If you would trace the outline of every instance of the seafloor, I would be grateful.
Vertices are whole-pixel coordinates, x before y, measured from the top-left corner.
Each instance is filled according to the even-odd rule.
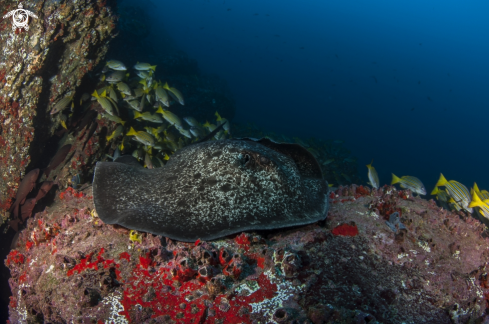
[[[411,191],[400,191],[388,186],[373,191],[353,185],[340,188],[330,194],[331,207],[325,223],[275,231],[243,233],[208,242],[183,243],[149,234],[131,235],[127,229],[105,224],[94,213],[91,186],[79,192],[70,188],[58,193],[52,204],[28,220],[27,228],[20,232],[5,262],[11,273],[9,283],[13,294],[9,305],[10,323],[300,323],[486,323],[488,283],[486,263],[489,252],[489,240],[482,236],[486,228],[478,220],[461,212],[453,213],[437,206],[435,202],[412,196]],[[395,231],[385,222],[393,212],[398,212],[405,229]]]

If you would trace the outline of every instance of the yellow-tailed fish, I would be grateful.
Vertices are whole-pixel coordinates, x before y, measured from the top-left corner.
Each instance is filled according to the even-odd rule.
[[[207,123],[203,124],[203,127],[207,128],[210,132],[214,131],[216,129],[216,125],[212,124],[207,121],[205,122]]]
[[[328,159],[321,164],[323,165],[327,165],[331,163],[336,159],[333,158],[329,158],[331,159]]]
[[[164,88],[160,86],[157,86],[155,90],[155,94],[157,98],[157,100],[167,107],[169,107],[170,106],[168,94]]]
[[[147,169],[152,169],[154,168],[153,165],[151,158],[151,156],[147,153],[145,154],[144,163],[144,167],[149,168]]]
[[[150,79],[152,76],[152,71],[148,72],[146,71],[142,71],[138,70],[136,73],[140,78],[145,79]]]
[[[165,89],[169,91],[171,95],[173,95],[175,100],[177,101],[182,105],[184,105],[184,100],[183,96],[180,91],[173,87],[169,87],[168,83],[164,83],[166,84],[162,87]]]
[[[478,195],[482,200],[489,199],[489,192],[486,190],[479,190],[478,185],[474,182],[473,190],[477,192]]]
[[[117,88],[121,94],[130,95],[132,95],[132,93],[129,86],[125,83],[123,82],[119,82],[116,84]]]
[[[373,159],[370,164],[366,165],[368,169],[368,176],[371,186],[377,189],[379,188],[379,180],[377,172],[373,166],[372,167],[373,161]]]
[[[108,114],[101,113],[102,117],[117,123],[119,123],[123,125],[125,125],[126,122],[121,119],[120,117]],[[98,117],[100,116],[99,114]]]
[[[106,62],[106,67],[107,65],[110,69],[123,71],[127,70],[127,69],[124,64],[120,61],[116,60],[110,60]]]
[[[489,192],[486,190],[482,190],[481,193],[481,197],[484,199],[489,199]]]
[[[137,88],[133,90],[134,92],[134,98],[138,98],[144,95],[145,93],[144,89],[140,88]]]
[[[224,123],[223,129],[229,134],[230,134],[230,124],[226,118],[222,118],[217,111],[215,113],[216,117],[217,125],[223,124]]]
[[[195,118],[191,117],[185,117],[183,118],[184,120],[189,126],[200,127],[200,124]]]
[[[423,184],[418,178],[411,176],[404,176],[400,178],[393,174],[392,175],[392,180],[391,185],[398,183],[399,183],[402,188],[411,190],[413,193],[417,193],[420,195],[426,195],[426,190]]]
[[[152,146],[156,143],[154,143],[154,139],[151,135],[144,131],[135,131],[134,128],[131,127],[128,133],[125,134],[128,136],[134,136],[134,139],[145,145]]]
[[[148,63],[143,63],[137,62],[137,63],[134,67],[134,69],[139,70],[145,71],[150,70],[151,70],[155,71],[156,65],[151,65]]]
[[[489,200],[483,200],[479,194],[474,190],[471,190],[472,194],[471,193],[472,198],[471,201],[468,206],[471,208],[478,207],[482,210],[481,211],[486,218],[487,216],[485,215],[489,215]]]
[[[448,194],[445,190],[438,188],[440,187],[435,187],[435,188],[431,193],[432,195],[436,195],[436,199],[441,201],[443,202],[447,202],[450,200],[450,196]]]
[[[191,126],[190,129],[191,134],[198,138],[202,138],[205,137],[205,133],[203,129],[200,127]]]
[[[177,126],[182,127],[182,123],[179,117],[171,112],[166,110],[163,110],[161,106],[161,104],[156,112],[156,113],[160,113],[170,124]]]
[[[106,75],[105,80],[110,83],[116,83],[121,81],[126,77],[126,73],[123,71],[112,71]]]
[[[140,102],[138,100],[134,99],[135,100],[128,100],[127,102],[131,108],[135,110],[141,112],[139,111],[143,111],[142,110],[140,106]]]
[[[68,107],[70,103],[73,99],[73,95],[69,96],[64,97],[56,103],[52,110],[50,114],[55,114],[63,110]]]
[[[114,112],[113,107],[109,100],[106,97],[106,92],[104,89],[104,92],[100,95],[98,95],[97,91],[92,92],[92,96],[96,98],[97,101],[106,112],[111,115],[114,115]]]
[[[136,111],[135,113],[134,111],[134,117],[135,119],[140,118],[147,121],[155,123],[163,123],[163,121],[160,117],[155,114],[151,114],[150,112],[146,112],[142,113]]]
[[[123,130],[123,126],[121,125],[120,125],[112,132],[112,134],[106,137],[106,140],[109,141],[113,139],[113,138],[117,138],[118,136],[122,134]]]
[[[474,189],[474,191],[472,194],[472,199],[469,205],[470,208],[477,207],[479,207],[481,209],[481,213],[482,213],[484,217],[489,218],[489,204],[488,206],[489,201],[488,199],[484,200],[483,201]]]
[[[175,125],[175,126],[180,133],[188,138],[190,138],[191,140],[192,136],[191,133],[187,130],[182,127]]]
[[[440,174],[440,177],[435,187],[445,186],[447,192],[452,199],[464,209],[472,214],[472,210],[469,206],[471,200],[471,196],[468,189],[462,184],[458,182],[453,180],[447,181],[443,174]]]

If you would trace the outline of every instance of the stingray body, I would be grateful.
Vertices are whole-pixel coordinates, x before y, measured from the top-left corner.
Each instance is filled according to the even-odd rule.
[[[114,162],[99,162],[96,166],[93,184],[94,204],[100,219],[109,224],[116,224],[132,229],[151,233],[182,241],[208,240],[247,230],[273,229],[312,223],[326,218],[328,207],[328,186],[322,175],[320,167],[312,154],[298,144],[279,144],[266,139],[257,140],[248,139],[211,141],[190,145],[175,153],[164,167],[149,170],[136,165]]]

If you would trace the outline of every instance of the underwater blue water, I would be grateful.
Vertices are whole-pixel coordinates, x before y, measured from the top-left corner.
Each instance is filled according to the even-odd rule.
[[[175,1],[154,1],[150,11],[154,20],[151,32],[156,36],[163,28],[190,57],[197,60],[203,72],[214,73],[227,80],[237,102],[236,122],[254,122],[262,127],[294,136],[341,139],[359,160],[359,172],[367,181],[367,164],[373,159],[382,184],[390,183],[392,172],[399,176],[410,175],[419,177],[430,192],[441,172],[450,180],[457,180],[469,187],[477,180],[480,188],[489,189],[489,176],[487,172],[486,127],[489,115],[489,37],[488,1],[400,1],[246,0],[179,0]]]

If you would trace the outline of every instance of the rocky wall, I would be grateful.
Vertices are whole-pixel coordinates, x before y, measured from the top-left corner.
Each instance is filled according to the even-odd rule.
[[[113,9],[113,4],[105,1],[68,0],[52,1],[41,1],[29,0],[22,2],[23,8],[35,14],[38,18],[29,17],[28,28],[12,29],[12,17],[5,18],[0,23],[0,41],[2,45],[0,53],[0,224],[6,221],[9,215],[8,210],[12,204],[19,182],[27,172],[39,166],[47,141],[60,126],[59,114],[51,115],[50,111],[59,100],[67,96],[74,96],[74,103],[78,103],[81,95],[77,90],[86,77],[103,58],[108,48],[108,43],[113,36],[116,20]],[[4,15],[18,8],[18,1],[1,1],[0,12]]]

